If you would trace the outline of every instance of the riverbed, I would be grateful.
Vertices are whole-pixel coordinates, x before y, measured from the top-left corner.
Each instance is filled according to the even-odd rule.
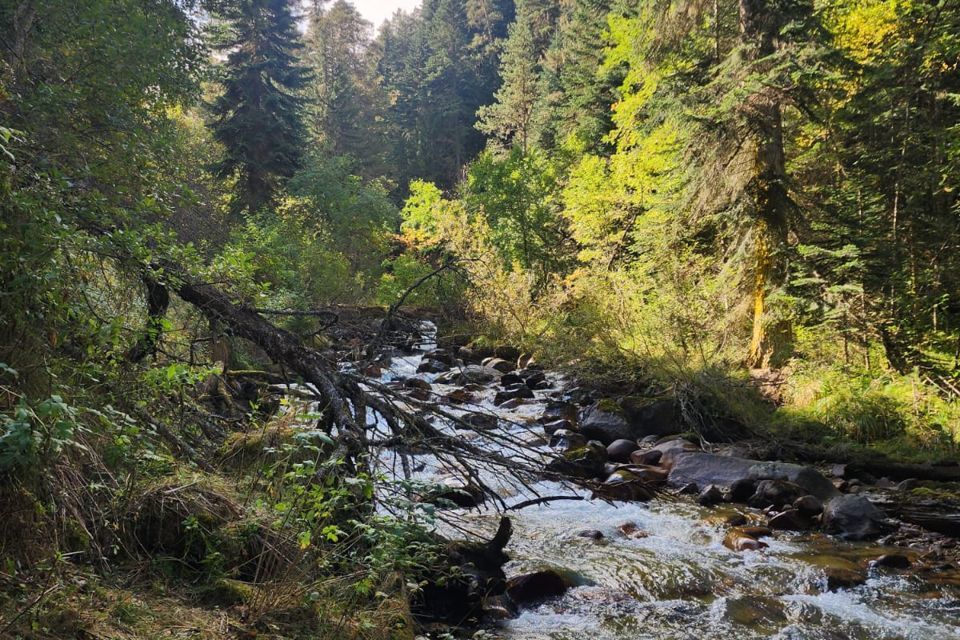
[[[732,551],[722,544],[729,526],[724,523],[724,509],[699,507],[690,497],[666,495],[648,502],[610,502],[591,498],[588,491],[556,482],[540,481],[529,487],[490,472],[483,477],[509,507],[540,496],[579,495],[583,500],[560,500],[509,512],[515,530],[507,550],[512,559],[505,569],[508,576],[550,568],[568,577],[575,586],[562,595],[520,610],[514,618],[487,623],[477,636],[492,640],[636,640],[642,638],[717,640],[757,638],[800,639],[923,639],[960,638],[960,576],[948,571],[937,576],[870,566],[871,560],[890,552],[911,555],[911,550],[885,548],[872,543],[846,543],[820,533],[777,532],[765,540],[769,547],[755,551]],[[551,388],[535,391],[535,396],[507,409],[493,405],[496,383],[471,387],[471,401],[448,408],[453,414],[480,412],[498,416],[500,429],[540,450],[546,462],[550,453],[541,425],[536,422],[550,401],[562,395],[566,382],[559,374],[546,373]],[[439,398],[457,390],[462,385],[437,383],[437,373],[417,373],[424,352],[434,349],[434,327],[425,324],[419,353],[393,358],[378,380],[386,385],[415,376],[431,383],[431,393]],[[493,533],[501,513],[489,500],[478,508],[457,510],[457,514],[477,532]],[[452,475],[428,455],[408,456],[419,480],[449,482]],[[866,571],[866,582],[849,588],[828,588],[825,570],[831,567]],[[457,437],[472,438],[484,446],[497,446],[483,436],[439,424]],[[749,518],[759,516],[743,506],[738,510]]]

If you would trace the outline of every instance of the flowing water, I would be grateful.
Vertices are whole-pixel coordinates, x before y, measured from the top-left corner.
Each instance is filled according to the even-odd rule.
[[[562,596],[521,611],[518,617],[491,625],[480,634],[485,638],[507,640],[636,640],[641,638],[723,640],[754,638],[803,639],[933,639],[960,638],[960,581],[935,583],[910,573],[871,569],[864,585],[832,592],[827,590],[824,567],[859,567],[888,550],[867,543],[849,544],[819,535],[780,534],[766,540],[770,547],[761,551],[733,552],[722,545],[726,527],[710,520],[715,511],[700,508],[688,499],[664,499],[643,503],[608,503],[600,500],[558,501],[510,512],[515,531],[507,550],[513,560],[504,568],[509,576],[550,567],[570,576],[577,585]],[[492,404],[493,384],[468,409],[494,413],[502,419],[501,427],[528,441],[539,442],[544,432],[533,422],[542,412],[548,396],[556,391],[536,392],[537,398],[513,409],[499,409]],[[490,475],[486,477],[510,505],[535,496],[531,490]],[[385,382],[414,375],[422,356],[398,357],[380,379]],[[492,532],[500,516],[493,510],[460,510],[476,530]],[[422,479],[445,480],[445,470],[432,459],[423,459],[417,467]],[[572,490],[554,483],[542,482],[532,488],[538,495],[559,495]],[[597,529],[605,535],[600,541],[577,536],[578,531]],[[635,524],[636,532],[627,537],[619,529],[623,523]],[[435,384],[434,391],[440,395],[458,388]],[[552,375],[555,388],[563,384],[559,376]],[[422,350],[434,347],[429,336]],[[478,437],[463,431],[457,437]],[[417,374],[431,381],[435,375]]]

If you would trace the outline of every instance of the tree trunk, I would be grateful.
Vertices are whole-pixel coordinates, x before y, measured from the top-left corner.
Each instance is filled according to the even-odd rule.
[[[753,305],[753,331],[747,362],[752,367],[779,366],[790,356],[792,341],[792,327],[787,319],[771,320],[767,299],[770,291],[784,284],[787,274],[785,255],[789,209],[791,205],[786,187],[785,154],[783,140],[781,102],[778,94],[771,90],[761,90],[746,99],[743,109],[753,154],[753,174],[746,187],[747,196],[751,199],[755,218]],[[780,26],[780,19],[770,0],[739,0],[741,37],[753,64],[776,52],[776,39]]]

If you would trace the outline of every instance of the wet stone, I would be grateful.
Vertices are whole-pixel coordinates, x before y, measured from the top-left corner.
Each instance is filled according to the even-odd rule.
[[[506,588],[506,592],[512,601],[518,605],[525,605],[552,597],[560,596],[568,590],[572,585],[565,577],[553,570],[544,570],[522,575],[508,579]]]
[[[811,528],[812,523],[796,509],[789,509],[776,515],[770,519],[768,524],[771,529],[798,531],[806,530]]]
[[[523,384],[526,382],[522,377],[515,373],[507,373],[502,376],[500,380],[500,384],[504,387],[508,387],[512,385]]]
[[[613,442],[607,447],[607,451],[609,459],[615,462],[625,463],[631,460],[631,455],[638,447],[635,441],[625,439],[621,439]]]
[[[907,569],[912,565],[911,561],[907,556],[902,554],[893,553],[882,555],[872,562],[873,566],[896,569]]]
[[[598,541],[604,539],[604,535],[601,531],[593,529],[585,530],[578,532],[576,537],[586,538],[594,541]]]
[[[715,485],[709,485],[702,490],[698,496],[697,501],[700,505],[708,507],[716,505],[723,501],[723,495],[721,490]]]
[[[814,517],[822,513],[823,509],[823,503],[817,498],[811,495],[807,495],[799,498],[793,503],[793,507],[802,514],[808,517]]]
[[[824,570],[826,577],[827,589],[830,591],[836,591],[842,589],[847,589],[862,585],[866,582],[866,574],[855,570],[839,567],[828,567]]]
[[[417,370],[418,373],[442,373],[449,370],[450,366],[438,360],[430,359],[426,359],[422,361]]]
[[[655,449],[651,449],[643,451],[633,451],[630,455],[630,462],[643,465],[654,465],[660,462],[663,455],[662,451]]]

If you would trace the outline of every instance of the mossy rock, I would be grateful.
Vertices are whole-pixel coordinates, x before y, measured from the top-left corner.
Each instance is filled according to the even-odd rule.
[[[204,601],[214,605],[225,606],[234,606],[248,603],[255,598],[257,590],[254,585],[238,580],[226,578],[218,578],[210,585],[201,590],[200,595]]]

